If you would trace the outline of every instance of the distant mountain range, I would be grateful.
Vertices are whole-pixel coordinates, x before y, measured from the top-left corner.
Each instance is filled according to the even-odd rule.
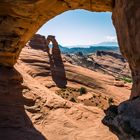
[[[116,42],[102,42],[100,43],[88,45],[76,45],[70,46],[66,46],[64,47],[71,48],[87,48],[91,46],[118,46],[118,43]]]
[[[83,46],[85,45],[72,46],[66,47],[59,45],[59,47],[62,53],[75,53],[82,52],[84,54],[94,53],[99,50],[108,51],[119,51],[119,48],[117,43],[115,42],[104,42],[99,44],[93,45],[87,45]]]
[[[101,46],[118,46],[118,43],[116,42],[102,42],[94,45],[98,46],[96,45]]]

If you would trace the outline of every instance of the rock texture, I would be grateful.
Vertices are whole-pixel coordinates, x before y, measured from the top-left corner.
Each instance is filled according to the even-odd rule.
[[[122,56],[122,55],[115,52],[101,51],[97,51],[97,53],[93,54],[86,55],[76,54],[64,54],[64,59],[72,64],[84,67],[90,69],[94,71],[96,71],[108,74],[113,76],[119,79],[122,78],[127,77],[131,78],[131,72],[127,61]]]
[[[45,36],[39,35],[40,34],[35,34],[31,39],[28,44],[30,44],[28,45],[34,49],[40,49],[44,50],[46,47],[46,40]]]
[[[116,0],[115,2],[115,6],[113,10],[113,21],[116,28],[120,49],[122,53],[128,61],[131,69],[132,70],[133,84],[132,92],[131,97],[132,98],[136,96],[140,96],[140,47],[139,49],[140,43],[140,32],[139,28],[140,22],[140,1],[138,0],[130,1],[132,0]]]
[[[140,32],[139,28],[140,22],[140,0],[72,0],[29,0],[1,0],[0,3],[0,64],[4,66],[13,67],[17,60],[22,49],[26,43],[41,26],[46,22],[55,16],[65,11],[75,9],[86,9],[92,11],[113,11],[113,20],[117,33],[119,43],[122,54],[125,56],[129,63],[132,71],[133,83],[131,98],[135,97],[140,96],[140,48],[139,50],[140,42]],[[1,91],[2,96],[0,96],[1,100],[0,121],[0,138],[8,140],[22,139],[26,140],[35,139],[45,140],[44,136],[36,130],[30,121],[24,110],[24,106],[25,102],[22,96],[23,91],[21,85],[21,84],[15,86],[16,81],[6,80],[6,82],[1,82]],[[111,120],[112,126],[115,126],[115,130],[123,136],[119,137],[123,140],[125,139],[132,140],[138,140],[140,131],[139,124],[140,111],[139,110],[139,98],[137,99],[131,100],[119,106],[119,108],[115,110],[115,114]],[[28,108],[29,113],[38,112],[38,106],[42,106],[45,108],[40,108],[39,112],[41,112],[45,117],[47,113],[47,107],[50,109],[63,108],[67,108],[71,107],[66,102],[62,100],[58,102],[59,97],[53,98],[50,94],[46,97],[46,94],[39,89],[34,93],[27,92],[32,96],[36,95],[39,98],[35,98],[36,106],[33,106],[32,102],[28,102],[33,108]],[[82,120],[78,123],[84,122],[83,126],[87,123],[87,119],[90,119],[89,126],[84,127],[83,131],[87,129],[89,133],[92,130],[90,129],[95,130],[91,132],[96,132],[97,128],[94,126],[98,124],[94,121],[99,117],[93,118],[93,115],[98,113],[92,111],[95,109],[85,109],[90,114],[85,117],[82,112],[79,113],[79,108],[77,108],[75,116],[75,122],[70,122],[66,120],[63,124],[67,128],[73,127],[74,129],[73,134],[74,132],[73,138],[77,139],[81,139],[81,137],[85,136],[85,132],[81,133],[81,125],[74,125],[77,120]],[[45,135],[45,130],[48,129],[54,134],[55,133],[54,128],[58,128],[57,125],[53,125],[51,128],[47,126],[49,123],[53,123],[55,119],[56,115],[51,111],[48,117],[51,119],[47,122],[43,116],[42,122],[44,127],[43,132]],[[70,115],[73,119],[73,112],[75,112],[75,109],[70,112],[65,111],[61,110],[55,110],[55,113],[61,116],[62,112],[67,112],[65,116]],[[71,130],[64,132],[65,128],[55,134],[64,134],[64,133],[68,135]],[[101,137],[95,133],[97,139],[102,139],[106,137],[105,132]],[[90,134],[84,139],[94,139],[95,137]],[[7,91],[10,84],[12,90]],[[59,118],[59,122],[61,123],[63,119]],[[98,126],[98,132],[100,132],[100,126]],[[79,128],[75,134],[75,128]],[[5,71],[3,71],[2,74],[6,75]],[[44,97],[48,98],[44,102]],[[36,126],[38,123],[36,117]],[[54,140],[58,135],[52,138]],[[61,139],[66,139],[66,137],[62,137]],[[108,140],[113,139],[108,137]],[[34,80],[31,82],[35,84]],[[11,92],[13,91],[19,91],[17,92]],[[92,129],[93,125],[95,129]],[[47,93],[47,91],[42,87]],[[42,98],[40,97],[42,94]],[[108,132],[108,136],[110,135]]]
[[[69,61],[65,60],[65,57],[62,53],[62,60],[58,62],[60,63],[54,61],[55,59],[54,60],[52,56],[56,54],[52,54],[51,60],[48,53],[44,51],[25,47],[22,51],[18,63],[23,65],[25,67],[24,70],[26,72],[36,80],[46,87],[50,90],[56,93],[63,98],[67,100],[72,100],[73,97],[75,101],[75,102],[82,103],[93,106],[99,106],[102,108],[107,108],[108,104],[109,98],[113,98],[115,104],[117,104],[125,100],[129,97],[131,90],[131,83],[123,83],[123,86],[119,87],[114,85],[114,82],[122,82],[120,81],[116,81],[114,77],[110,75],[102,73],[101,71],[96,71],[90,70],[85,67],[77,66],[68,62]],[[82,96],[80,95],[80,91],[79,89],[84,86],[87,90],[87,94],[86,96]],[[30,53],[30,59],[28,56]],[[59,87],[63,87],[64,88],[59,88]]]
[[[130,65],[132,71],[133,79],[134,83],[131,98],[140,94],[140,70],[139,72],[140,62],[139,64],[140,57],[139,52],[140,54],[139,46],[140,42],[139,35],[140,37],[139,24],[139,18],[140,14],[139,5],[139,0],[132,1],[128,0],[123,1],[119,0],[113,1],[115,0],[76,0],[72,1],[68,0],[54,0],[53,2],[50,0],[34,0],[30,1],[24,0],[20,1],[16,0],[17,1],[9,0],[2,0],[0,3],[0,59],[0,64],[6,66],[12,67],[16,62],[22,49],[26,43],[41,26],[46,22],[55,16],[65,11],[79,8],[88,10],[93,11],[113,11],[113,19],[117,32],[119,44],[123,55],[127,58]]]
[[[128,89],[128,86],[121,87],[117,87],[113,85],[114,77],[87,69],[82,67],[73,65],[64,60],[62,54],[62,58],[65,70],[67,81],[66,88],[58,88],[56,81],[52,77],[52,68],[50,64],[50,59],[47,52],[30,48],[25,47],[21,53],[20,58],[15,66],[22,75],[23,77],[23,85],[26,86],[21,92],[25,98],[33,100],[33,104],[24,103],[25,107],[26,115],[28,115],[30,121],[34,125],[28,130],[32,130],[35,126],[37,133],[37,131],[42,133],[46,139],[51,140],[55,140],[57,136],[57,140],[119,140],[114,134],[110,132],[108,128],[101,123],[101,121],[104,116],[102,108],[107,108],[109,100],[113,98],[114,104],[118,104],[128,98],[130,94],[130,89]],[[61,67],[57,66],[55,68],[55,78],[62,79],[60,72],[62,71]],[[80,89],[82,87],[86,87],[88,93],[79,96],[77,89]],[[76,102],[72,102],[72,97],[74,98],[73,94],[78,97]],[[16,88],[17,90],[19,86],[12,85],[11,91]],[[36,135],[33,133],[31,139],[29,136],[28,140],[33,140]],[[54,93],[58,90],[61,95],[60,97]],[[23,130],[29,127],[22,126]],[[42,135],[39,132],[40,136],[40,140]],[[16,133],[20,135],[24,133]],[[27,135],[26,130],[24,135]],[[16,102],[19,100],[17,98]],[[30,57],[27,56],[30,54]],[[15,95],[11,100],[15,97]],[[60,98],[63,97],[64,99]]]
[[[25,97],[23,94],[28,91],[30,91],[28,87],[25,85],[23,85],[23,76],[15,69],[14,68],[0,67],[0,76],[1,74],[0,81],[0,139],[5,140],[17,140],[15,139],[24,140],[33,140],[31,139],[38,140],[46,140],[46,139],[34,126],[30,119],[25,110],[25,106],[30,107],[34,105],[35,104],[35,100],[33,98]]]
[[[75,1],[67,0],[29,0],[31,1],[25,0],[20,0],[22,1],[17,0],[13,1],[14,0],[1,0],[0,3],[0,59],[0,64],[3,65],[12,67],[15,64],[21,50],[27,42],[42,25],[54,17],[60,14],[65,11],[69,10],[78,9],[86,9],[92,11],[112,11],[113,4],[113,0],[81,0],[73,0]]]
[[[101,123],[104,113],[99,105],[107,106],[105,105],[108,101],[108,98],[112,96],[114,101],[118,103],[128,98],[130,91],[125,87],[115,87],[113,84],[114,78],[108,75],[106,75],[96,72],[77,66],[69,64],[66,62],[64,63],[67,76],[68,82],[67,86],[73,87],[73,89],[79,88],[82,86],[86,86],[87,89],[91,87],[88,91],[90,93],[86,97],[82,96],[80,100],[85,100],[79,103],[74,103],[64,99],[54,93],[56,89],[57,85],[55,85],[52,78],[48,54],[40,50],[33,49],[25,47],[22,52],[18,61],[14,68],[8,69],[10,68],[0,67],[0,139],[3,140],[55,140],[57,137],[57,140],[118,140],[116,136],[110,132],[108,128]],[[60,72],[60,68],[58,67],[56,68],[58,74]],[[53,82],[52,87],[48,87],[49,83]],[[91,96],[91,94],[96,94],[96,97]],[[96,103],[98,103],[98,105],[96,108]]]
[[[110,130],[116,134],[117,134],[120,140],[139,140],[140,138],[140,107],[139,109],[140,101],[140,97],[138,97],[132,100],[129,100],[122,103],[117,107],[118,106],[112,106],[108,109],[105,111],[106,115],[107,116],[103,119],[103,123],[108,126],[109,126]]]

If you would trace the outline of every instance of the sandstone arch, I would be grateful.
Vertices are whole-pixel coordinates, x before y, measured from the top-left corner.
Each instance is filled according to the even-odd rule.
[[[52,43],[53,49],[52,50],[56,51],[59,55],[60,53],[59,46],[57,40],[56,42],[55,36],[49,35],[46,40],[46,47],[48,54],[49,52],[49,45],[51,41]]]
[[[40,27],[46,22],[55,16],[63,12],[68,10],[79,9],[83,9],[100,12],[104,11],[108,11],[113,12],[113,19],[115,27],[117,32],[119,44],[123,55],[127,58],[131,68],[132,72],[133,80],[134,82],[132,92],[133,93],[131,97],[140,95],[140,48],[139,50],[140,40],[139,38],[140,34],[139,29],[140,15],[139,4],[139,0],[99,0],[41,0],[20,0],[22,1],[16,0],[1,0],[0,5],[0,65],[8,66],[12,67],[15,63],[21,51],[25,44]]]

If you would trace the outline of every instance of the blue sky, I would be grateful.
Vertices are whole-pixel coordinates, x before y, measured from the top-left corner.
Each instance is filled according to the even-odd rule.
[[[39,29],[37,33],[47,36],[50,35],[55,35],[58,42],[60,44],[64,46],[81,45],[89,45],[98,43],[102,42],[111,41],[116,41],[116,33],[114,27],[112,23],[111,17],[111,13],[107,12],[106,13],[102,12],[101,13],[97,12],[91,12],[84,10],[71,10],[73,11],[68,11],[61,14],[52,19],[45,24]]]

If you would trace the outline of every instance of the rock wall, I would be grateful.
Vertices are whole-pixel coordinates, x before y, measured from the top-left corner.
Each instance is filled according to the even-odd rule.
[[[133,85],[131,97],[132,98],[136,96],[140,96],[140,47],[139,49],[140,43],[140,32],[139,28],[140,22],[140,1],[138,0],[116,0],[115,2],[115,6],[113,10],[113,20],[115,28],[116,28],[120,49],[124,57],[128,60],[132,73],[133,81]]]

